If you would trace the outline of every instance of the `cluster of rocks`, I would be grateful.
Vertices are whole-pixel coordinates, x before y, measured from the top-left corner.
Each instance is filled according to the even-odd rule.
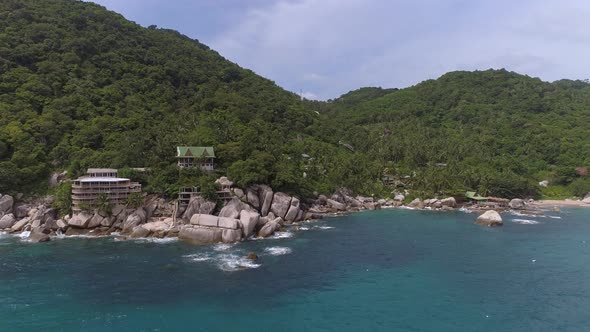
[[[319,219],[323,217],[323,215],[347,212],[355,212],[363,210],[377,210],[383,207],[394,207],[403,205],[402,200],[403,202],[404,197],[397,197],[394,199],[376,199],[369,197],[357,196],[353,197],[350,191],[342,189],[337,191],[329,197],[322,195],[317,195],[317,199],[310,201],[311,206],[304,217],[306,219]]]
[[[298,198],[281,192],[274,192],[271,187],[264,185],[254,185],[245,189],[237,188],[232,189],[233,198],[225,203],[216,216],[214,212],[216,207],[215,203],[198,196],[192,198],[179,220],[179,239],[196,244],[205,244],[221,242],[228,243],[239,241],[252,236],[267,237],[287,225],[301,221],[306,216],[306,212]]]

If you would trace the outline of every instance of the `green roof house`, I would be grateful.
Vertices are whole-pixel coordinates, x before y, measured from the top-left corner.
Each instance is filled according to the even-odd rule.
[[[189,167],[198,167],[205,171],[214,171],[214,163],[215,155],[213,147],[199,147],[181,146],[177,146],[177,155],[176,155],[178,167],[182,168]]]
[[[476,194],[476,192],[473,192],[470,191],[466,192],[465,196],[472,201],[481,202],[485,202],[489,199],[487,197],[483,197]]]

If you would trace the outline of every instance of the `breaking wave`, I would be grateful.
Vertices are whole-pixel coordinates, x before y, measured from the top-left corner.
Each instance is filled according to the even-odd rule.
[[[264,249],[264,252],[271,255],[276,256],[290,254],[292,251],[293,250],[287,247],[268,247]]]
[[[253,261],[244,257],[233,254],[223,254],[216,257],[217,265],[221,270],[230,272],[235,271],[257,268],[261,266],[261,264],[256,263]]]
[[[526,219],[512,219],[513,222],[521,224],[528,224],[530,225],[535,224],[539,224],[539,222],[534,220]]]

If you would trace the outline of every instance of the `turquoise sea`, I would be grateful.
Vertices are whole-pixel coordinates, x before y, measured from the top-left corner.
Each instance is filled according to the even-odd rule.
[[[476,214],[399,210],[369,211],[305,224],[298,230],[290,230],[271,239],[244,242],[231,246],[194,247],[180,242],[118,241],[114,238],[67,238],[39,244],[26,243],[16,236],[0,235],[0,331],[590,331],[590,209],[567,209],[548,217],[533,217],[505,214],[503,228],[485,228],[473,224]],[[242,258],[252,250],[260,256],[259,264],[250,264]]]

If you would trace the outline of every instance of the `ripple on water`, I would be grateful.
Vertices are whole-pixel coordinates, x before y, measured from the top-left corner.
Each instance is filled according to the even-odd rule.
[[[191,261],[196,262],[200,262],[209,261],[213,259],[213,257],[209,254],[203,253],[200,253],[196,254],[184,255],[183,257]]]

